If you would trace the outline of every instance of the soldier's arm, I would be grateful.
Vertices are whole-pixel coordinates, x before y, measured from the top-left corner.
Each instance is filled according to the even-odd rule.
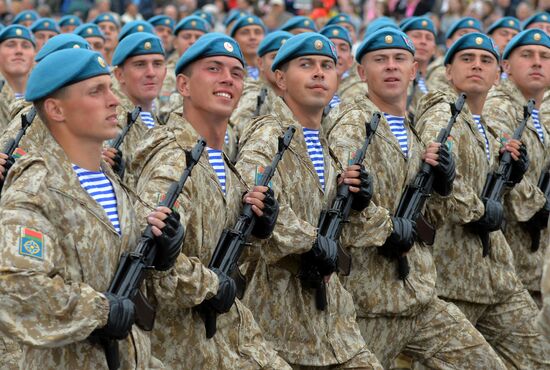
[[[540,332],[548,339],[550,339],[550,254],[546,253],[545,263],[543,269],[543,273],[541,281],[541,291],[543,299],[543,305],[537,319],[537,324]],[[550,239],[546,242],[550,244]]]
[[[67,279],[68,268],[64,253],[59,245],[64,235],[59,235],[49,218],[65,210],[51,204],[51,193],[45,185],[43,180],[48,174],[44,167],[31,166],[12,183],[13,175],[9,177],[0,205],[0,286],[0,327],[3,332],[26,344],[39,347],[54,347],[85,340],[93,330],[106,324],[109,311],[109,305],[104,295],[82,282]]]

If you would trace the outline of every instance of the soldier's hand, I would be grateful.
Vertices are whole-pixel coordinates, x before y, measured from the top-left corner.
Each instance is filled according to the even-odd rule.
[[[303,254],[303,258],[315,265],[318,269],[321,276],[328,276],[337,270],[338,247],[336,242],[321,235],[318,235],[311,249],[307,252]]]
[[[265,194],[268,190],[268,187],[264,186],[254,186],[249,192],[245,194],[243,198],[243,202],[251,205],[254,213],[259,217],[263,216],[263,211],[265,207],[264,201],[266,196]]]
[[[430,161],[427,160],[429,154],[426,154],[426,162],[433,166],[432,162],[433,158],[433,154],[437,155],[436,165],[434,167],[435,177],[433,186],[435,191],[442,196],[448,196],[452,191],[452,187],[456,174],[456,168],[454,159],[451,152],[447,146],[439,143],[430,143],[428,147],[430,152],[435,148],[437,148],[437,153],[429,153]]]
[[[102,152],[102,157],[113,170],[114,172],[118,174],[120,178],[123,178],[125,167],[125,160],[124,162],[122,151],[110,147],[108,148],[104,148]]]
[[[14,163],[14,161],[13,157],[7,155],[7,154],[0,152],[0,181],[4,181],[8,170],[9,170]]]
[[[355,165],[349,166],[343,174],[338,179],[339,184],[343,183],[349,185],[349,190],[354,193],[352,204],[352,208],[357,211],[360,212],[368,206],[372,197],[374,190],[372,177],[368,173],[362,164],[360,165]]]
[[[156,270],[161,271],[165,271],[171,268],[175,263],[181,251],[183,242],[185,235],[184,228],[180,221],[180,216],[178,212],[174,211],[167,207],[159,206],[156,210],[147,216],[147,222],[151,225],[157,248],[155,259],[153,263]]]
[[[481,200],[483,201],[485,207],[485,211],[483,216],[479,220],[469,223],[469,226],[476,232],[490,232],[498,230],[501,226],[504,218],[503,208],[501,203],[490,199],[485,198]]]
[[[503,154],[505,150],[506,151],[510,152],[510,153],[512,157],[516,162],[518,160],[521,154],[520,153],[520,148],[522,144],[519,140],[513,139],[511,139],[506,142],[504,146],[502,146],[500,150],[500,154]]]
[[[513,160],[512,163],[512,170],[510,178],[510,185],[512,186],[522,181],[524,175],[527,171],[529,166],[529,159],[527,151],[526,146],[519,141],[514,139],[508,141],[501,150],[501,155],[506,151],[510,152]]]
[[[229,311],[234,302],[236,296],[237,290],[235,281],[230,277],[220,270],[216,268],[212,268],[212,271],[216,273],[219,282],[218,287],[218,291],[216,295],[209,300],[205,301],[205,305],[209,307],[219,314],[225,313]]]
[[[389,258],[396,258],[406,254],[412,248],[417,237],[416,222],[404,218],[396,217],[391,217],[393,225],[393,231],[387,239],[383,246],[379,248],[379,253]]]
[[[356,193],[360,191],[361,181],[360,177],[361,173],[361,165],[354,165],[349,167],[338,177],[338,185],[343,183],[349,185],[350,192]]]
[[[109,303],[109,314],[107,324],[103,327],[95,330],[92,334],[117,339],[123,339],[127,337],[135,320],[135,304],[129,299],[120,297],[110,293],[104,293]]]
[[[245,203],[248,195],[251,194],[255,194],[255,196],[250,200],[258,203],[261,202],[261,216],[256,213],[258,216],[251,234],[256,237],[262,239],[268,238],[271,234],[275,226],[279,211],[279,205],[275,197],[272,189],[264,186],[255,186],[252,191],[245,196]],[[263,197],[263,200],[259,201],[258,197]],[[256,205],[255,203],[252,207],[253,209]]]

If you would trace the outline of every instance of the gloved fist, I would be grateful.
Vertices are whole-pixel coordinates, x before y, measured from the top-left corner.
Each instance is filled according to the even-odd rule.
[[[127,337],[135,320],[135,307],[133,302],[129,299],[120,297],[110,293],[104,293],[109,302],[109,314],[107,323],[104,327],[94,330],[93,335],[103,336],[115,339],[123,339]]]
[[[256,222],[254,226],[251,234],[260,239],[264,239],[268,238],[271,234],[275,226],[279,211],[279,205],[275,197],[272,189],[268,188],[266,192],[264,192],[265,197],[263,201],[264,208],[262,210],[263,214],[261,217],[257,217]]]
[[[547,199],[544,206],[528,221],[527,221],[530,227],[537,230],[541,230],[547,227],[550,214],[550,201]]]
[[[435,177],[433,185],[434,190],[439,194],[443,196],[447,196],[452,192],[452,188],[453,184],[456,174],[456,165],[452,154],[447,145],[441,145],[438,152],[438,165],[434,167]]]
[[[204,302],[205,305],[210,308],[217,313],[220,314],[228,312],[234,303],[237,291],[237,288],[234,280],[230,277],[220,270],[216,268],[212,268],[212,271],[216,273],[219,282],[217,294],[213,297],[209,299]]]
[[[181,251],[182,246],[185,234],[183,225],[180,222],[180,216],[178,212],[172,211],[164,220],[165,225],[161,230],[162,232],[160,236],[154,236],[157,248],[157,251],[155,256],[154,265],[155,269],[159,271],[165,271],[171,268],[175,263]]]
[[[360,212],[367,208],[373,195],[374,187],[372,177],[368,173],[362,164],[360,166],[360,173],[359,177],[361,184],[359,188],[359,192],[353,193],[352,209],[356,211]]]
[[[2,156],[6,158],[0,158],[0,180],[4,181],[10,168],[12,167],[15,162],[15,159],[11,156],[6,156],[5,154]]]
[[[512,160],[510,182],[509,186],[513,186],[517,184],[522,180],[524,175],[527,171],[529,166],[529,159],[526,147],[523,143],[519,148],[519,156],[517,160]]]
[[[337,270],[338,251],[338,247],[336,242],[321,235],[318,235],[312,247],[308,252],[304,253],[302,258],[304,258],[306,262],[317,267],[321,276],[328,276]]]
[[[125,171],[125,160],[123,159],[123,155],[121,150],[118,150],[113,158],[114,163],[113,167],[113,171],[118,175],[120,179],[123,179]]]
[[[468,223],[474,232],[490,232],[498,230],[501,226],[504,218],[503,208],[501,203],[497,201],[492,200],[485,198],[482,199],[485,207],[485,211],[483,216],[479,220]]]
[[[379,248],[379,253],[388,258],[396,258],[405,254],[412,248],[417,238],[416,222],[403,218],[392,216],[393,230],[383,246]]]

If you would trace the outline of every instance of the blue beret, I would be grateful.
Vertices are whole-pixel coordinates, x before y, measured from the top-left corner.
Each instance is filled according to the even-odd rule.
[[[29,28],[23,26],[18,24],[13,24],[0,31],[0,43],[8,39],[18,38],[28,40],[35,45],[34,37],[31,32]]]
[[[518,34],[512,38],[505,48],[503,52],[502,59],[508,59],[508,58],[513,50],[518,47],[528,45],[541,45],[550,48],[550,37],[547,33],[542,30],[536,29],[528,29]]]
[[[197,16],[189,16],[182,19],[176,26],[174,30],[174,34],[176,35],[180,32],[184,30],[191,30],[200,31],[206,33],[208,33],[210,29],[209,23],[204,19]]]
[[[337,54],[334,44],[326,37],[318,33],[312,33],[308,32],[296,35],[287,40],[280,48],[276,55],[271,68],[273,72],[279,67],[290,60],[309,55],[323,55],[331,58],[337,63]]]
[[[369,23],[366,30],[365,35],[369,35],[383,28],[390,28],[394,29],[399,30],[399,28],[397,24],[390,18],[384,16],[382,17],[376,18],[376,19]]]
[[[35,101],[46,97],[63,87],[91,78],[101,75],[110,75],[110,71],[109,67],[103,58],[99,53],[93,51],[80,48],[70,48],[51,53],[35,66],[30,75],[27,83],[25,97],[26,101]],[[71,60],[71,64],[66,62]],[[63,69],[58,67],[63,65]]]
[[[350,46],[352,46],[352,42],[351,37],[348,30],[341,26],[337,25],[328,25],[330,26],[326,26],[319,31],[319,33],[325,36],[330,39],[340,39],[347,42]]]
[[[444,59],[444,65],[450,64],[455,54],[460,51],[468,49],[475,49],[484,50],[489,52],[493,54],[498,61],[500,60],[500,56],[498,50],[498,48],[492,39],[488,36],[482,33],[474,32],[462,36],[457,40],[453,44],[446,53]]]
[[[173,31],[175,26],[175,22],[172,18],[165,15],[158,15],[148,19],[149,23],[155,27],[158,26],[162,26],[169,27]]]
[[[531,24],[536,23],[550,23],[550,14],[547,12],[538,12],[525,20],[523,24],[523,29],[527,29]]]
[[[423,30],[431,32],[435,36],[437,35],[435,27],[433,22],[430,18],[426,17],[412,17],[404,20],[400,25],[400,29],[404,32],[415,30]]]
[[[155,34],[153,26],[149,23],[145,21],[141,20],[136,20],[127,23],[123,26],[119,34],[118,38],[119,42],[128,36],[135,33],[140,32]]]
[[[233,38],[238,29],[248,26],[255,25],[259,26],[263,29],[264,33],[266,32],[266,28],[264,24],[260,18],[254,15],[247,15],[241,17],[237,19],[232,28],[230,32],[230,36]]]
[[[120,24],[117,18],[111,13],[107,12],[108,13],[102,13],[97,16],[93,21],[93,23],[98,24],[105,22],[109,22],[115,24],[119,29],[120,25]]]
[[[17,14],[12,21],[12,24],[19,24],[25,21],[30,21],[32,20],[33,22],[39,19],[40,17],[38,13],[36,11],[32,10],[26,10]]]
[[[201,59],[214,56],[224,56],[233,57],[239,60],[243,66],[245,65],[244,58],[240,49],[236,41],[232,38],[224,34],[215,32],[206,34],[198,39],[196,42],[185,51],[176,64],[175,73],[177,76],[186,67],[195,61]]]
[[[80,26],[82,23],[82,21],[78,16],[74,15],[65,15],[67,16],[63,16],[58,22],[58,25],[60,28],[66,26]]]
[[[454,23],[453,23],[449,29],[446,33],[445,38],[448,39],[452,37],[454,33],[460,29],[467,29],[465,28],[475,29],[479,31],[480,33],[483,32],[482,25],[480,21],[474,18],[470,17],[466,17],[460,19]]]
[[[282,45],[290,38],[294,36],[294,35],[288,32],[284,31],[275,31],[268,34],[264,38],[260,43],[258,49],[258,56],[261,57],[270,52],[279,50]]]
[[[501,28],[508,28],[516,30],[521,33],[521,27],[520,22],[517,18],[513,17],[504,17],[494,22],[487,28],[486,33],[487,34],[489,35],[493,33],[496,29]]]
[[[5,27],[1,22],[0,25],[0,31],[4,29]]]
[[[356,54],[356,61],[360,64],[364,55],[369,52],[384,49],[403,49],[409,52],[414,56],[415,52],[415,48],[411,39],[402,31],[386,27],[379,30],[365,38],[358,48]]]
[[[126,59],[134,56],[150,54],[160,54],[164,56],[165,52],[162,45],[162,42],[159,37],[153,34],[142,32],[137,32],[129,35],[120,41],[115,49],[112,60],[112,65],[119,66],[123,64]]]
[[[357,27],[356,26],[352,19],[350,15],[342,13],[335,16],[330,19],[325,25],[326,26],[333,25],[337,25],[342,23],[346,23],[351,25],[355,28]]]
[[[77,48],[90,49],[89,43],[82,37],[72,33],[66,33],[64,34],[56,35],[47,41],[42,48],[35,57],[35,61],[39,62],[43,59],[48,55],[56,51],[66,49],[73,48]]]
[[[313,32],[318,32],[314,22],[311,18],[303,16],[295,16],[291,18],[280,27],[279,30],[288,31],[299,28],[309,29]]]
[[[246,15],[249,15],[249,13],[247,12],[236,10],[232,10],[226,18],[223,23],[226,27],[232,22],[236,21],[239,18]]]
[[[34,33],[40,31],[50,31],[55,32],[59,34],[61,32],[60,31],[55,20],[54,20],[50,18],[41,18],[36,21],[29,27],[32,32]]]
[[[209,13],[202,10],[196,10],[190,15],[194,15],[199,17],[207,21],[212,28],[213,28],[215,24],[215,20],[212,14]]]
[[[77,27],[73,32],[73,33],[78,35],[84,38],[95,37],[99,37],[103,39],[105,39],[105,37],[103,33],[97,24],[93,23],[86,23]]]

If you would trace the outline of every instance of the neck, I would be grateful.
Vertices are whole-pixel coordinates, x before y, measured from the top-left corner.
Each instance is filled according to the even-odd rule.
[[[472,114],[478,115],[482,115],[483,108],[486,98],[487,94],[479,95],[475,95],[469,94],[466,102]]]
[[[71,162],[84,169],[97,172],[101,171],[101,155],[103,146],[103,142],[92,142],[89,140],[84,140],[67,135],[63,132],[56,132],[52,129],[51,133],[53,137],[62,148]]]
[[[18,76],[11,76],[4,74],[4,79],[5,77],[6,81],[10,87],[14,92],[15,93],[24,93],[26,88],[26,84],[28,75]]]
[[[152,112],[153,102],[153,100],[149,101],[141,99],[139,99],[130,94],[124,87],[121,87],[121,89],[126,96],[127,96],[134,106],[140,106],[144,112]]]
[[[113,50],[109,50],[105,49],[105,54],[104,56],[106,61],[108,65],[111,65],[112,63],[112,59],[114,51]]]
[[[319,108],[315,107],[306,107],[299,104],[285,97],[285,102],[297,120],[303,127],[316,130],[320,129],[323,111],[323,107]]]
[[[532,89],[525,89],[518,85],[514,79],[513,80],[513,76],[508,77],[514,84],[522,94],[523,96],[526,100],[530,99],[534,99],[535,101],[535,108],[538,109],[540,108],[542,102],[544,97],[545,91],[544,89],[540,90]]]
[[[247,66],[252,67],[257,67],[257,55],[255,54],[251,55],[244,55],[245,57],[245,61]]]
[[[262,80],[264,82],[275,92],[276,96],[281,96],[283,95],[283,91],[280,89],[279,89],[277,85],[266,78],[266,76],[262,73],[260,73],[260,77]]]
[[[422,76],[426,76],[427,68],[429,64],[429,62],[419,61],[417,59],[418,66],[418,70]]]
[[[377,95],[370,92],[368,94],[369,99],[383,112],[391,115],[398,116],[405,116],[406,110],[406,98],[407,100],[406,94],[402,97],[397,98],[392,101],[388,101],[384,100]]]
[[[223,149],[225,134],[227,129],[228,117],[222,117],[213,114],[208,111],[195,109],[185,98],[184,100],[184,113],[183,117],[187,120],[200,136],[206,140],[208,147],[218,150],[222,150]]]

